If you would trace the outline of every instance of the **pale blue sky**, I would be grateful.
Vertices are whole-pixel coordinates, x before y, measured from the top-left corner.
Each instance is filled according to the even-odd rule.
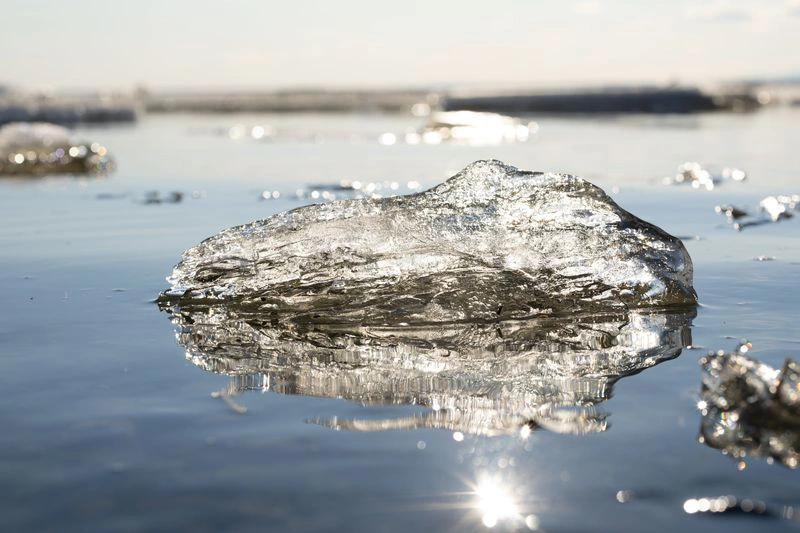
[[[0,0],[0,81],[27,88],[62,87],[129,87],[138,83],[167,88],[191,87],[384,86],[471,83],[540,85],[556,83],[666,81],[703,82],[744,77],[800,74],[800,0],[662,0],[526,0],[462,1],[407,0],[400,2],[348,0],[274,2],[266,0],[203,2],[199,0],[141,0],[133,2],[106,0]]]

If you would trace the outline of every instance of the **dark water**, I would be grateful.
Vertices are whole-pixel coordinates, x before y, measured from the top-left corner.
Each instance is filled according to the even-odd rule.
[[[755,206],[765,194],[800,193],[800,112],[773,109],[758,114],[622,120],[543,119],[535,142],[495,147],[379,145],[377,135],[416,126],[414,119],[347,116],[244,117],[178,116],[149,117],[133,127],[79,130],[80,135],[106,144],[118,160],[119,170],[108,179],[45,178],[28,181],[0,179],[0,294],[5,305],[0,315],[0,428],[0,526],[6,531],[130,531],[153,530],[235,531],[453,531],[499,529],[562,531],[797,530],[800,487],[799,472],[753,457],[740,462],[698,442],[699,357],[708,349],[732,349],[742,337],[754,342],[754,355],[773,365],[800,354],[797,326],[800,272],[800,219],[733,232],[712,207],[722,203]],[[153,302],[182,251],[218,230],[300,205],[289,193],[306,185],[343,179],[417,181],[429,187],[473,160],[490,156],[526,169],[576,172],[607,188],[623,207],[686,240],[695,264],[695,286],[702,302],[692,326],[693,350],[617,383],[602,409],[610,413],[608,431],[580,436],[534,430],[529,436],[482,437],[433,429],[372,432],[339,431],[306,422],[318,418],[391,419],[425,410],[417,406],[367,406],[353,401],[252,391],[233,398],[248,411],[241,415],[211,393],[227,388],[232,378],[203,371],[186,361],[169,319]],[[681,161],[694,160],[747,169],[750,180],[707,192],[660,185]],[[685,500],[726,495],[765,502],[771,513],[685,513]],[[238,123],[271,124],[287,134],[269,142],[235,141],[209,132]],[[144,204],[147,192],[185,192],[180,203]],[[283,191],[279,200],[259,201],[263,189]]]

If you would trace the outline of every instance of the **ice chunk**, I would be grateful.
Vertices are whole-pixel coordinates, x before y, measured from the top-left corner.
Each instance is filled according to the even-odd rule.
[[[723,214],[727,217],[730,222],[735,223],[735,221],[744,217],[749,216],[749,213],[743,209],[737,207],[732,205],[719,205],[714,208],[716,213]]]
[[[236,301],[285,320],[369,324],[418,323],[510,319],[583,311],[689,305],[696,303],[690,257],[680,240],[618,207],[602,190],[583,179],[564,174],[524,172],[496,161],[478,161],[436,188],[418,194],[382,199],[362,199],[307,206],[223,231],[187,251],[168,279],[172,286],[163,296],[171,301],[213,299]]]
[[[746,227],[779,222],[793,217],[800,207],[800,195],[786,195],[768,196],[762,199],[759,204],[759,209],[757,213],[751,215],[748,211],[732,206],[724,205],[715,207],[715,211],[720,214],[725,214],[729,222],[733,225],[736,230],[742,230]]]
[[[82,174],[104,174],[113,169],[113,163],[106,148],[97,143],[84,143],[74,139],[70,131],[63,127],[47,123],[12,123],[0,127],[0,175]]]
[[[690,184],[692,188],[699,189],[712,190],[718,185],[729,181],[740,182],[745,180],[747,175],[743,170],[737,168],[727,167],[723,168],[721,172],[717,173],[713,173],[697,162],[686,162],[678,166],[675,177],[670,177],[664,178],[664,183],[668,185],[673,185]]]
[[[701,365],[704,371],[700,407],[702,415],[700,440],[711,447],[719,449],[735,458],[742,458],[748,455],[765,457],[776,460],[792,468],[800,467],[800,364],[788,359],[782,369],[778,370],[745,355],[752,346],[748,343],[744,343],[731,353],[722,352],[712,353],[701,359]]]
[[[377,326],[306,323],[295,323],[238,303],[225,301],[213,303],[185,302],[185,306],[166,306],[178,328],[177,338],[190,362],[205,370],[232,376],[232,382],[224,397],[250,389],[352,400],[368,405],[421,405],[428,409],[403,417],[361,420],[315,419],[311,422],[341,429],[364,431],[424,427],[488,435],[526,433],[537,428],[563,433],[603,432],[608,426],[607,414],[598,405],[611,396],[615,381],[679,355],[683,346],[691,344],[690,325],[694,310],[648,312],[644,310],[598,315],[477,323]]]
[[[796,211],[800,200],[800,195],[780,195],[778,196],[770,196],[766,197],[760,201],[759,206],[764,213],[774,222],[787,218],[792,218],[792,211]]]

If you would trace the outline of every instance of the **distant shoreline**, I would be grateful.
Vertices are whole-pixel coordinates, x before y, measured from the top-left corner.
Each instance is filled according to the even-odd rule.
[[[142,113],[370,113],[407,114],[421,109],[464,110],[493,112],[512,115],[549,114],[682,114],[713,111],[752,111],[764,105],[778,103],[796,105],[800,100],[800,85],[770,85],[742,84],[710,89],[674,86],[656,87],[637,86],[582,88],[564,88],[560,90],[518,90],[514,92],[409,89],[397,90],[321,90],[307,89],[272,91],[202,91],[158,92],[139,89],[134,92],[111,95],[93,94],[62,96],[58,95],[33,95],[8,92],[0,94],[0,123],[41,121],[62,124],[135,122]]]

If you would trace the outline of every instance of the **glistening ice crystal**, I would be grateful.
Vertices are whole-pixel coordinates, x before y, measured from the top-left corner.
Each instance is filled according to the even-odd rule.
[[[690,325],[694,310],[652,312],[648,310],[593,315],[475,323],[381,326],[357,326],[349,324],[322,324],[285,322],[257,310],[226,301],[216,303],[166,307],[178,329],[177,340],[185,348],[188,361],[207,371],[231,376],[230,386],[221,396],[255,390],[352,400],[367,405],[417,405],[427,409],[404,416],[359,419],[317,418],[310,422],[342,430],[377,431],[392,429],[433,428],[480,435],[518,434],[525,437],[534,429],[580,434],[605,431],[609,426],[608,415],[601,404],[612,395],[616,381],[678,356],[691,341]]]
[[[11,123],[0,127],[0,176],[7,175],[15,176],[53,174],[105,174],[113,169],[113,162],[107,152],[106,148],[97,143],[85,143],[74,139],[70,131],[63,127],[47,123]]]
[[[780,370],[745,355],[750,352],[751,344],[744,342],[734,352],[728,353],[722,351],[709,354],[701,360],[703,375],[700,409],[702,414],[700,440],[708,446],[719,449],[739,460],[746,456],[765,457],[772,461],[776,460],[791,468],[800,467],[800,364],[788,358]]]
[[[481,321],[636,308],[689,306],[696,303],[690,258],[681,241],[619,207],[601,189],[580,178],[564,174],[525,172],[497,161],[477,161],[441,185],[419,194],[383,199],[360,199],[303,207],[245,225],[227,229],[186,251],[169,279],[172,286],[163,296],[173,302],[232,301],[280,320],[351,323],[367,325]]]

